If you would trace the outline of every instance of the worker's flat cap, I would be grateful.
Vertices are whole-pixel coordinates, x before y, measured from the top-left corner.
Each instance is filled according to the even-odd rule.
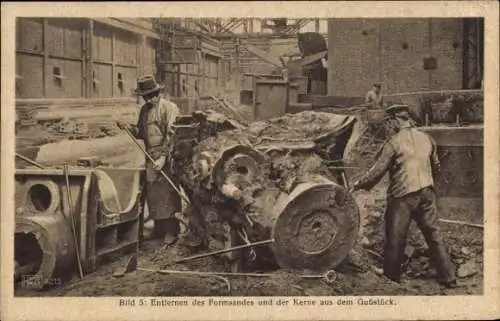
[[[380,82],[376,82],[372,85],[376,87],[381,87],[382,85],[382,83]]]
[[[408,113],[410,108],[409,105],[401,104],[393,104],[386,109],[386,113],[390,114],[395,115],[402,113]]]

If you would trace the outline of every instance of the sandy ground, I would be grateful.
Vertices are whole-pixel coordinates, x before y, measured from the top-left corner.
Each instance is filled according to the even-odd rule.
[[[482,232],[468,227],[443,226],[442,231],[457,269],[466,263],[475,275],[459,278],[459,288],[447,289],[439,285],[435,279],[435,271],[430,264],[430,260],[425,254],[425,247],[419,248],[418,234],[412,235],[409,243],[417,247],[417,253],[411,261],[406,275],[400,285],[374,273],[372,267],[381,267],[381,262],[371,251],[380,253],[383,224],[379,211],[373,212],[363,209],[364,231],[360,238],[368,238],[372,244],[365,246],[358,245],[352,257],[365,269],[361,272],[354,270],[348,262],[336,268],[337,278],[331,285],[320,279],[308,280],[299,278],[296,273],[289,271],[267,271],[272,277],[227,277],[230,286],[219,278],[208,276],[165,275],[153,272],[139,271],[132,272],[120,278],[113,277],[113,272],[125,266],[127,260],[130,256],[126,255],[101,266],[93,273],[87,276],[82,280],[76,275],[68,282],[57,288],[35,292],[25,290],[18,287],[15,291],[16,296],[321,296],[356,295],[481,295],[483,290]],[[184,264],[172,264],[172,260],[194,254],[179,246],[163,248],[158,241],[150,241],[145,243],[139,254],[139,266],[143,268],[160,269],[223,272],[227,265],[219,258],[204,258]],[[358,203],[362,206],[371,195],[364,194],[357,197]],[[370,235],[369,231],[375,231],[374,235]]]
[[[483,290],[482,277],[482,249],[472,248],[471,259],[478,273],[473,276],[460,279],[460,287],[455,289],[444,289],[433,279],[433,270],[423,268],[429,261],[427,257],[415,258],[410,269],[426,272],[412,279],[410,274],[399,285],[373,272],[369,266],[380,266],[379,262],[367,253],[360,254],[367,268],[365,272],[357,272],[350,270],[348,264],[341,265],[337,270],[337,277],[333,284],[328,284],[322,280],[306,280],[300,278],[295,274],[280,270],[271,272],[272,277],[228,277],[230,289],[224,281],[219,278],[208,276],[164,275],[152,272],[138,271],[132,272],[121,278],[112,277],[114,271],[124,266],[129,256],[123,256],[116,261],[102,266],[95,272],[80,280],[78,275],[58,288],[33,293],[16,287],[15,296],[229,296],[294,296],[377,295],[463,295],[468,294],[481,295]],[[185,265],[173,265],[168,263],[175,259],[189,254],[182,249],[174,247],[163,250],[158,242],[147,242],[139,254],[139,267],[156,269],[160,268],[203,271],[222,271],[225,264],[213,258],[200,259]],[[447,242],[453,244],[452,253],[462,245],[455,239],[446,237]]]
[[[72,279],[57,288],[35,292],[16,287],[15,292],[16,296],[225,296],[229,295],[242,296],[274,296],[305,295],[318,296],[341,295],[446,295],[483,294],[483,239],[482,230],[463,226],[442,225],[442,234],[449,247],[454,262],[463,276],[459,280],[460,287],[453,289],[444,289],[434,280],[435,272],[426,253],[424,244],[418,233],[412,233],[409,243],[417,249],[408,267],[407,274],[400,285],[372,272],[372,267],[381,267],[381,262],[373,252],[382,254],[383,242],[383,215],[385,204],[385,196],[382,183],[375,191],[356,193],[356,199],[362,215],[362,230],[359,237],[359,242],[352,256],[357,263],[365,269],[361,272],[353,270],[351,264],[343,264],[337,268],[337,277],[333,284],[328,284],[321,280],[307,280],[299,278],[296,273],[284,271],[268,271],[272,277],[229,277],[230,287],[220,278],[203,276],[166,275],[150,272],[138,271],[130,273],[121,278],[115,278],[111,275],[118,268],[124,265],[129,256],[123,256],[115,261],[101,266],[93,273],[80,280],[76,273]],[[121,166],[139,166],[143,161],[141,154],[125,135],[86,142],[75,141],[53,144],[43,147],[37,160],[42,163],[61,162],[61,156],[72,159],[99,153],[104,161]],[[182,257],[192,254],[180,247],[162,249],[158,242],[151,241],[145,243],[139,254],[139,267],[150,268],[186,269],[201,271],[223,271],[226,267],[224,263],[216,258],[207,258],[193,261],[185,265],[173,265],[169,263],[175,258]],[[57,160],[54,155],[56,150],[58,155]]]

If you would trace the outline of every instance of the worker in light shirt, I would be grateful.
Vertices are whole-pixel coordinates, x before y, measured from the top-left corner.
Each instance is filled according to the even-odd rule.
[[[440,164],[436,151],[436,144],[429,135],[412,126],[408,105],[393,105],[386,110],[389,121],[395,129],[395,133],[385,144],[377,161],[367,173],[351,187],[351,192],[362,189],[369,190],[376,185],[385,174],[389,173],[388,201],[385,216],[385,247],[383,273],[393,281],[400,282],[402,271],[407,234],[411,220],[415,221],[422,232],[430,251],[433,263],[438,273],[439,282],[447,287],[456,287],[455,267],[451,261],[437,227],[438,220],[434,187],[434,178],[439,171]]]
[[[180,113],[176,104],[159,96],[162,88],[151,75],[138,79],[136,93],[144,99],[145,103],[141,108],[137,125],[129,125],[119,122],[118,127],[123,128],[127,127],[136,138],[144,141],[146,150],[155,161],[151,162],[146,157],[146,182],[145,191],[149,214],[154,221],[154,230],[151,236],[155,238],[162,237],[166,246],[176,242],[180,231],[179,222],[174,213],[181,211],[181,197],[168,181],[159,173],[162,169],[172,180],[175,176],[170,169],[170,145],[173,132],[172,126]]]
[[[382,83],[375,83],[370,91],[367,92],[365,99],[365,103],[371,105],[371,108],[376,109],[383,108]]]

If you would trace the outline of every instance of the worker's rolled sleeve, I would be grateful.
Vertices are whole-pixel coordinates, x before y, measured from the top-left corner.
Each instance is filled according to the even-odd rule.
[[[436,177],[440,171],[440,163],[437,152],[437,145],[433,139],[431,137],[432,146],[431,163],[433,176]]]
[[[370,169],[359,181],[356,187],[359,189],[369,190],[378,183],[387,171],[393,159],[394,155],[394,151],[390,143],[386,143],[383,148],[378,159],[374,165]]]

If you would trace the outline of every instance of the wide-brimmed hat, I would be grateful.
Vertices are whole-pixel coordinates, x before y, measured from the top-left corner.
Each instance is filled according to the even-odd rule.
[[[138,78],[137,83],[137,87],[135,90],[136,94],[143,96],[156,92],[165,87],[157,83],[154,77],[150,75],[148,75]]]
[[[401,104],[393,104],[386,109],[386,113],[393,116],[398,117],[406,117],[409,115],[410,107],[409,105]]]

